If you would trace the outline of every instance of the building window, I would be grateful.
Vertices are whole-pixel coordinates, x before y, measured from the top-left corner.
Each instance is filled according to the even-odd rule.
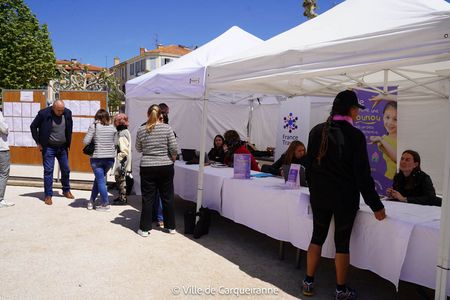
[[[155,68],[156,70],[156,60],[155,58],[151,58],[150,61],[150,71],[154,70]]]
[[[135,73],[134,66],[133,62],[131,65],[130,63],[130,75],[134,75]]]
[[[163,61],[163,65],[170,63],[173,59],[169,58],[164,58]]]
[[[140,69],[140,63],[138,62],[136,62],[134,63],[135,67],[135,72],[137,76],[140,71],[139,67]]]
[[[145,68],[146,70],[145,65],[145,59],[144,59],[140,61],[141,66],[140,67],[141,71],[144,72],[145,72]]]

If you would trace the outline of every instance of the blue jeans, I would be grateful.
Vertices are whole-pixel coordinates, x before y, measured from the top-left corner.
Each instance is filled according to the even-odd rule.
[[[47,146],[42,149],[43,162],[44,172],[44,186],[45,196],[53,196],[53,177],[54,165],[55,157],[58,161],[60,166],[61,172],[61,181],[63,193],[70,191],[70,185],[69,181],[70,171],[68,159],[68,154],[66,146],[56,146],[58,147],[51,146]]]
[[[91,165],[95,178],[92,189],[90,200],[94,202],[99,193],[102,201],[102,205],[109,205],[108,192],[107,193],[106,178],[107,172],[111,169],[114,163],[114,158],[90,158]]]
[[[161,222],[163,222],[163,218],[162,203],[159,192],[157,190],[155,200],[153,205],[154,213],[154,218],[153,216],[154,221]]]

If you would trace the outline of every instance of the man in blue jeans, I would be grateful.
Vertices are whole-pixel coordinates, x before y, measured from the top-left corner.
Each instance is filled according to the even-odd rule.
[[[58,161],[61,169],[61,179],[63,194],[66,198],[73,199],[74,197],[70,190],[69,176],[70,172],[68,158],[68,149],[70,148],[73,124],[71,111],[65,108],[63,100],[56,100],[51,107],[40,110],[30,126],[32,135],[39,149],[42,153],[44,172],[44,183],[45,197],[44,202],[48,205],[52,205],[53,185],[53,174],[55,157]]]

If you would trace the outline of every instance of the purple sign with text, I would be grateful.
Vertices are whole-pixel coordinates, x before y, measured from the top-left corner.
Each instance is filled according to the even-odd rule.
[[[366,110],[361,110],[355,122],[355,126],[361,130],[366,137],[368,154],[372,175],[374,179],[377,192],[381,195],[385,195],[387,187],[392,187],[392,181],[396,171],[397,153],[397,97],[396,92],[383,95],[374,90],[369,92],[367,87],[366,90],[355,90],[358,96],[359,102],[365,106]],[[397,90],[397,87],[388,87],[388,91],[392,91]]]
[[[250,179],[251,161],[251,155],[249,154],[234,154],[234,161],[233,166],[234,170],[234,174],[233,178],[238,179]]]

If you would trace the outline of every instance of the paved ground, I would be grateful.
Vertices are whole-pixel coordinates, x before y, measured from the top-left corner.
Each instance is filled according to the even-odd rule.
[[[278,258],[278,242],[266,236],[214,214],[210,234],[197,240],[182,234],[171,235],[159,229],[152,231],[150,237],[143,238],[136,234],[139,218],[140,201],[138,197],[131,197],[129,206],[114,208],[108,213],[85,210],[85,200],[89,195],[89,191],[72,191],[77,199],[71,200],[58,196],[54,196],[54,205],[48,207],[41,201],[43,197],[42,188],[8,186],[6,197],[17,204],[13,207],[0,209],[0,299],[151,299],[196,298],[233,298],[290,299],[301,298],[299,283],[304,275],[304,269],[295,269],[295,250],[292,246],[286,248],[286,257],[282,262]],[[425,296],[432,297],[432,291],[402,282],[398,294],[393,285],[370,272],[354,268],[350,270],[351,285],[359,291],[360,299],[425,299],[416,290],[421,290]],[[331,299],[334,288],[334,268],[331,260],[324,260],[316,276],[318,293],[311,300]],[[183,233],[183,212],[187,209],[193,207],[193,203],[176,199],[177,229]],[[302,268],[305,263],[303,254]]]

